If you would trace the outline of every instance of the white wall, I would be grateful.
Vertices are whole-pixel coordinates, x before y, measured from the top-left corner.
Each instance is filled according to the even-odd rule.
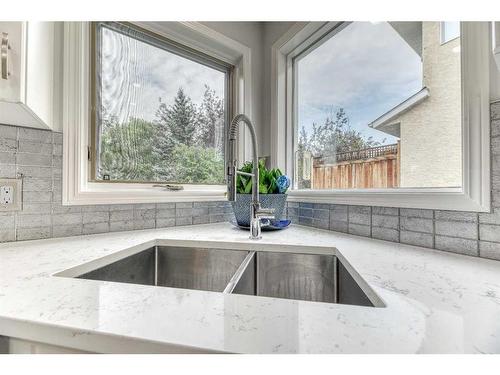
[[[260,156],[268,156],[270,153],[270,126],[271,108],[270,103],[271,85],[270,81],[271,69],[271,47],[275,41],[285,33],[295,22],[201,22],[205,25],[251,48],[252,62],[252,120],[256,127],[259,140]]]
[[[260,148],[259,153],[265,156],[265,151],[262,147],[264,134],[262,130],[263,118],[262,102],[263,90],[263,24],[260,22],[201,22],[206,26],[239,42],[251,48],[252,82],[252,104],[251,119],[256,128]]]

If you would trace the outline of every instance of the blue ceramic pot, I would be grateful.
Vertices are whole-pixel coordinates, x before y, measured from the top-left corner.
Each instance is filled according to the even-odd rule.
[[[247,227],[250,225],[251,215],[251,210],[252,194],[236,194],[236,201],[232,202],[234,214],[238,225]],[[262,208],[270,208],[274,209],[275,220],[281,220],[284,212],[287,194],[260,194],[259,197]]]

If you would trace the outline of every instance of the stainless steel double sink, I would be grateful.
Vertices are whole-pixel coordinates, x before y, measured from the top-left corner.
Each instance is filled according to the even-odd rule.
[[[368,296],[362,289],[368,290],[366,284],[363,289],[342,262],[334,254],[318,254],[235,250],[208,248],[167,246],[155,246],[96,268],[72,276],[85,279],[189,289],[238,294],[321,302],[351,304],[365,306],[375,306],[377,302]]]

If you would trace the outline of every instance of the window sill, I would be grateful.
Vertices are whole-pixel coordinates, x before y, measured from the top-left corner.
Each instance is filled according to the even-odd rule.
[[[484,212],[489,212],[489,199],[486,199],[478,201],[473,199],[460,188],[428,188],[426,189],[368,189],[322,190],[291,190],[288,194],[288,201],[297,202],[341,204],[373,206],[430,209]]]
[[[69,192],[63,196],[63,205],[84,205],[107,204],[157,203],[172,202],[216,201],[222,201],[226,199],[225,195],[226,189],[226,185],[185,185],[184,190],[176,191],[169,191],[159,187],[154,187],[150,184],[102,183],[86,183],[84,188],[78,191]]]

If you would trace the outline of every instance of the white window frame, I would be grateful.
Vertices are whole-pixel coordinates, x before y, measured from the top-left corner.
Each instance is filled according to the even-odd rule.
[[[90,129],[90,22],[65,22],[64,27],[63,81],[63,180],[62,201],[63,205],[147,203],[201,201],[225,201],[226,185],[183,185],[185,189],[178,191],[167,191],[157,187],[150,183],[103,183],[90,181],[90,167],[88,161],[88,152]],[[234,69],[233,80],[234,96],[232,101],[234,112],[251,115],[251,53],[250,48],[215,31],[197,22],[133,22],[140,27],[233,65]],[[239,160],[244,160],[246,139],[249,135],[242,131],[238,145]]]
[[[489,26],[487,22],[461,22],[462,75],[462,188],[400,188],[376,189],[290,190],[288,196],[289,201],[414,208],[488,212],[490,208],[490,124],[489,63],[490,55]],[[322,36],[330,32],[341,23],[335,22],[304,22],[296,24],[272,46],[272,62],[271,79],[273,84],[271,95],[271,144],[276,145],[271,154],[272,164],[283,168],[289,176],[293,175],[294,110],[293,105],[294,94],[292,57],[307,49]]]

